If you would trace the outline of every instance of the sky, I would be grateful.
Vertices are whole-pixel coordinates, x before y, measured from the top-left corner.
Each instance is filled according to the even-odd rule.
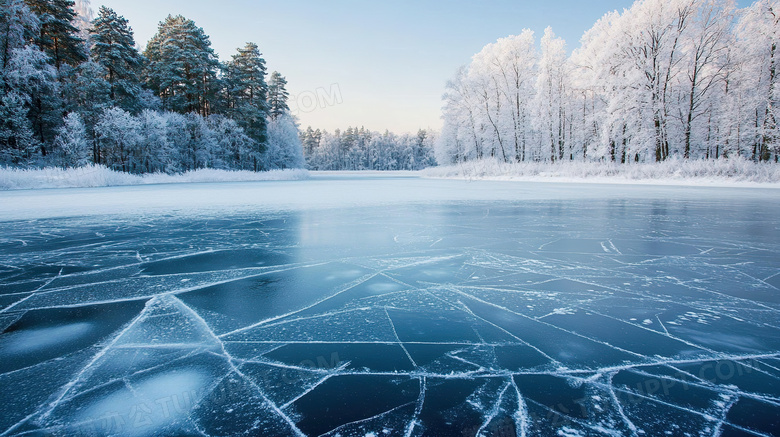
[[[135,33],[136,42],[143,47],[156,32],[158,24],[169,14],[180,14],[195,21],[211,38],[212,47],[224,62],[247,42],[255,42],[263,53],[269,72],[278,71],[287,78],[291,108],[303,127],[311,126],[331,131],[352,126],[362,126],[373,131],[414,132],[421,128],[440,129],[442,97],[447,80],[486,44],[529,28],[535,32],[538,40],[547,26],[566,41],[570,52],[579,45],[579,38],[605,13],[630,7],[634,0],[470,0],[274,0],[91,0],[95,12],[103,4],[128,19]],[[750,0],[738,0],[739,7],[749,6]]]

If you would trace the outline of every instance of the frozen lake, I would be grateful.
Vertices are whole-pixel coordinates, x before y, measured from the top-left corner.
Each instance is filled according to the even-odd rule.
[[[404,175],[318,175],[308,181],[177,185],[0,192],[0,435],[251,435],[406,436],[780,435],[780,190],[426,180]]]

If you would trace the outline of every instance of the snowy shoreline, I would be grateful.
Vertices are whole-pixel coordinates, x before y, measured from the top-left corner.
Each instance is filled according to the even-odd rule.
[[[419,171],[310,171],[302,169],[274,170],[261,172],[203,169],[172,175],[159,173],[138,175],[115,171],[100,165],[66,169],[50,167],[39,169],[20,169],[0,167],[0,190],[12,190],[107,187],[164,184],[274,181],[292,181],[316,178],[393,177],[435,179],[557,183],[639,185],[665,185],[682,186],[780,188],[780,165],[771,163],[756,163],[742,159],[712,161],[695,161],[673,160],[661,163],[623,164],[592,162],[530,163],[505,163],[494,160],[472,161],[451,166],[432,167]]]
[[[429,168],[419,172],[423,178],[438,179],[501,181],[601,184],[666,185],[717,187],[741,187],[780,188],[780,165],[772,163],[756,163],[742,159],[734,159],[711,161],[696,161],[674,160],[658,163],[621,164],[596,162],[528,163],[506,163],[489,159],[462,163],[457,165]]]
[[[112,170],[104,166],[94,164],[89,166],[67,169],[50,167],[39,169],[20,169],[0,167],[0,190],[48,189],[53,188],[83,188],[182,183],[277,181],[296,180],[304,180],[309,178],[308,171],[301,169],[274,170],[262,172],[204,169],[189,171],[184,173],[171,175],[160,173],[137,175]]]

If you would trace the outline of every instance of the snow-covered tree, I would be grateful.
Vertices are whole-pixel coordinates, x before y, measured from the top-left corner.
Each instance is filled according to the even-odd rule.
[[[536,118],[536,124],[540,132],[541,137],[542,153],[547,153],[551,161],[562,160],[565,154],[566,140],[566,79],[570,76],[567,70],[566,45],[564,40],[556,37],[552,29],[547,27],[541,40],[541,53],[536,84],[535,106],[537,111]]]
[[[532,30],[524,30],[521,34],[500,39],[495,43],[489,44],[475,55],[471,64],[459,70],[455,77],[448,82],[445,97],[445,123],[437,148],[437,156],[446,161],[456,161],[493,156],[505,161],[525,160],[530,148],[536,144],[531,125],[536,78],[537,58]]]
[[[739,88],[735,92],[741,96],[735,101],[736,107],[732,108],[732,113],[739,114],[741,108],[749,112],[741,117],[745,122],[740,130],[748,132],[746,140],[736,147],[736,153],[749,152],[749,156],[756,160],[769,160],[774,152],[775,160],[780,150],[780,128],[778,124],[780,113],[780,55],[780,0],[759,0],[744,11],[737,27],[737,52],[735,56],[740,63],[741,71],[734,75],[736,80],[730,85]]]
[[[777,123],[778,91],[777,57],[779,0],[761,0],[745,10],[736,10],[732,0],[638,0],[627,10],[605,14],[581,39],[581,46],[567,57],[564,42],[547,29],[537,50],[530,32],[488,44],[448,82],[444,97],[443,128],[435,146],[437,161],[443,164],[487,157],[516,161],[539,160],[605,159],[619,162],[662,161],[674,156],[689,159],[709,159],[733,154],[756,160],[776,160],[780,139]]]
[[[32,160],[33,154],[39,147],[38,142],[33,134],[32,126],[28,117],[28,104],[26,96],[21,95],[11,90],[0,97],[0,163],[18,166],[26,165]]]
[[[85,42],[79,35],[79,29],[73,25],[77,15],[73,8],[75,4],[73,0],[26,0],[29,7],[41,19],[41,25],[35,41],[39,48],[50,57],[56,69],[60,70],[63,65],[75,66],[88,59]]]
[[[64,167],[78,167],[86,165],[90,163],[92,152],[92,148],[88,140],[86,128],[78,113],[72,112],[65,117],[64,124],[59,130],[59,132],[54,142],[55,146],[54,151],[56,158],[54,162],[58,165]]]
[[[279,72],[275,71],[270,76],[268,84],[268,95],[269,115],[271,119],[275,119],[285,113],[290,111],[288,104],[289,93],[286,89],[287,81]]]
[[[113,103],[110,97],[110,85],[106,79],[107,73],[104,67],[94,62],[89,61],[81,64],[72,72],[63,85],[63,94],[65,98],[65,110],[78,113],[86,128],[89,139],[94,140],[94,127],[105,110],[112,107]],[[95,153],[93,157],[95,163],[100,163],[100,153]]]
[[[4,73],[14,50],[24,48],[28,41],[37,36],[40,29],[40,21],[37,15],[32,12],[23,0],[5,0],[0,10],[0,73]]]
[[[96,142],[100,151],[101,163],[113,169],[128,172],[140,172],[141,163],[135,159],[137,147],[141,144],[142,134],[138,120],[129,113],[119,108],[110,108],[105,110],[95,127]]]
[[[8,63],[4,76],[7,93],[16,93],[18,98],[12,99],[15,107],[24,102],[33,132],[40,147],[41,156],[45,157],[47,153],[47,146],[54,137],[62,122],[61,103],[59,96],[59,85],[56,72],[49,62],[49,58],[35,46],[27,46],[23,48],[14,50]]]
[[[453,79],[447,82],[444,98],[444,125],[436,150],[437,161],[441,164],[449,164],[474,159],[480,159],[484,157],[483,135],[484,130],[479,121],[479,113],[483,107],[476,105],[477,100],[469,78],[469,71],[467,67],[461,67]]]
[[[257,154],[262,152],[267,140],[267,119],[269,114],[268,95],[268,86],[265,79],[266,73],[265,61],[262,56],[257,45],[253,43],[247,43],[243,48],[239,48],[227,65],[226,74],[226,84],[229,96],[230,115],[258,145]],[[260,169],[258,161],[255,171]]]
[[[703,0],[697,3],[691,25],[683,41],[685,71],[681,78],[680,92],[685,102],[680,106],[679,113],[684,137],[683,155],[686,159],[698,154],[697,145],[709,148],[711,142],[706,139],[716,137],[716,128],[713,124],[712,119],[718,106],[718,102],[723,96],[717,94],[722,85],[729,62],[726,56],[731,42],[731,31],[734,9],[732,3],[718,0]]]
[[[264,169],[304,168],[303,146],[301,142],[297,123],[294,118],[288,113],[284,113],[270,120],[268,126],[268,137],[266,150],[263,155]]]
[[[212,115],[207,120],[209,128],[214,132],[216,143],[215,153],[212,159],[213,167],[217,168],[232,169],[243,169],[248,170],[252,169],[253,164],[257,147],[255,143],[233,119],[220,115]]]
[[[132,30],[124,17],[120,16],[110,8],[104,6],[99,9],[98,17],[92,22],[91,55],[93,61],[103,66],[106,71],[106,79],[110,86],[110,97],[115,105],[131,112],[137,112],[141,106],[139,99],[141,91],[141,85],[138,75],[143,59],[136,49]]]
[[[182,16],[169,16],[159,26],[158,31],[148,43],[144,54],[148,61],[146,76],[146,84],[161,98],[163,109],[183,113],[195,112],[203,116],[210,115],[219,87],[218,74],[219,64],[208,37],[203,30],[192,21]]]
[[[435,138],[429,131],[421,130],[415,135],[372,132],[362,128],[358,129],[350,127],[343,132],[337,130],[332,134],[308,128],[299,135],[303,144],[307,168],[314,170],[416,170],[435,165],[433,153],[433,145]]]
[[[171,145],[168,135],[168,120],[166,114],[146,109],[141,112],[136,118],[142,138],[136,159],[141,171],[146,173],[155,172],[164,172],[171,173],[175,172],[177,167],[176,160],[176,154]]]

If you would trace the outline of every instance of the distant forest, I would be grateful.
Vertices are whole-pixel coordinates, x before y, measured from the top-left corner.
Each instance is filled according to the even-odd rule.
[[[315,170],[419,170],[436,165],[434,154],[435,133],[420,129],[416,135],[405,134],[397,135],[389,132],[381,133],[350,127],[344,131],[336,130],[333,134],[308,127],[301,135],[308,169]]]

